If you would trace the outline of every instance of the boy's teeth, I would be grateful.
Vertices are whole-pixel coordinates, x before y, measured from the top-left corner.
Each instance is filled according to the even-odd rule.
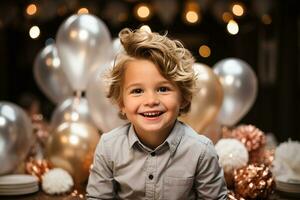
[[[157,116],[161,113],[159,112],[150,112],[148,113],[143,113],[143,115],[149,117]]]

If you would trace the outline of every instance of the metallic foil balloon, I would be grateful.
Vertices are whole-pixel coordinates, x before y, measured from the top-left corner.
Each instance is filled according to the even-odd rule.
[[[54,111],[51,118],[51,123],[50,125],[52,130],[58,126],[63,122],[75,122],[82,121],[90,123],[94,123],[93,122],[91,118],[91,112],[88,106],[88,104],[86,98],[82,97],[71,97],[60,103]]]
[[[111,59],[111,39],[110,34],[105,24],[100,19],[93,15],[87,14],[82,14],[80,15],[72,15],[65,21],[62,24],[59,28],[56,38],[58,51],[61,61],[63,69],[73,89],[81,91],[85,90],[90,76],[96,69]]]
[[[0,175],[9,173],[14,171],[18,166],[25,158],[31,147],[34,136],[32,130],[32,125],[30,120],[26,113],[18,106],[12,103],[6,102],[0,102]]]
[[[40,88],[49,99],[54,103],[58,103],[63,100],[72,95],[73,91],[62,69],[60,58],[58,56],[57,50],[55,44],[50,44],[43,49],[39,52],[35,59],[34,66],[34,76],[37,83]]]
[[[118,54],[119,53],[122,51],[124,51],[124,49],[120,41],[120,38],[114,38],[112,44],[112,60],[113,62],[115,58]]]
[[[235,58],[227,58],[216,63],[213,67],[213,71],[218,75],[223,88],[224,94],[223,104],[219,113],[217,119],[222,125],[226,125],[231,126],[237,123],[249,110],[253,104],[256,98],[257,92],[257,80],[256,76],[254,72],[251,68],[245,61]]]
[[[209,67],[203,64],[199,63],[195,63],[193,67],[195,71],[197,78],[197,91],[195,95],[192,100],[191,111],[187,115],[183,115],[180,119],[188,124],[194,128],[197,132],[201,132],[214,120],[218,113],[222,104],[223,96],[222,86],[218,78]]]
[[[118,115],[119,111],[119,109],[117,105],[112,104],[112,103],[106,96],[108,87],[105,82],[103,73],[105,73],[108,71],[102,72],[103,71],[98,71],[91,79],[88,85],[86,93],[88,104],[90,108],[90,113],[93,120],[95,124],[98,128],[104,132],[106,132],[123,124],[127,123],[127,121],[123,120],[120,119]]]
[[[95,127],[88,123],[84,122],[63,122],[52,132],[46,146],[46,155],[54,167],[58,167],[62,168],[66,170],[71,174],[74,179],[75,183],[79,184],[85,182],[88,178],[90,166],[92,162],[95,149],[99,139],[99,135],[98,131]]]

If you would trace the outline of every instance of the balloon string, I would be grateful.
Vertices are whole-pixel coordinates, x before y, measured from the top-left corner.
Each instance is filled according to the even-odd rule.
[[[73,104],[73,107],[77,108],[80,103],[81,98],[82,94],[82,91],[78,90],[76,91],[75,92],[75,96]]]

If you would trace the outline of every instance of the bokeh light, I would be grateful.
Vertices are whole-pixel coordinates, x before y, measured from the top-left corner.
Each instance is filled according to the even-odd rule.
[[[242,16],[244,13],[244,9],[242,5],[238,4],[234,4],[232,7],[232,13],[237,16]]]
[[[26,9],[26,13],[29,15],[32,15],[36,14],[37,10],[37,6],[34,4],[29,4]]]
[[[235,35],[239,32],[239,27],[236,21],[232,20],[231,19],[227,25],[227,30],[230,34]]]
[[[211,49],[206,45],[201,45],[199,49],[199,52],[200,56],[204,57],[205,58],[209,57],[211,54]]]
[[[32,39],[35,39],[39,37],[40,35],[40,30],[38,26],[32,26],[29,31],[29,34]]]

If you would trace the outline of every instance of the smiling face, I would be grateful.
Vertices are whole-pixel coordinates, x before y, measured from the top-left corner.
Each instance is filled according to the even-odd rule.
[[[127,118],[133,125],[137,134],[139,135],[156,134],[162,134],[165,136],[169,134],[179,113],[180,108],[182,104],[182,100],[180,91],[178,87],[170,81],[163,77],[155,64],[147,60],[137,59],[126,63],[123,84],[122,102],[120,106],[121,111],[126,114]]]

